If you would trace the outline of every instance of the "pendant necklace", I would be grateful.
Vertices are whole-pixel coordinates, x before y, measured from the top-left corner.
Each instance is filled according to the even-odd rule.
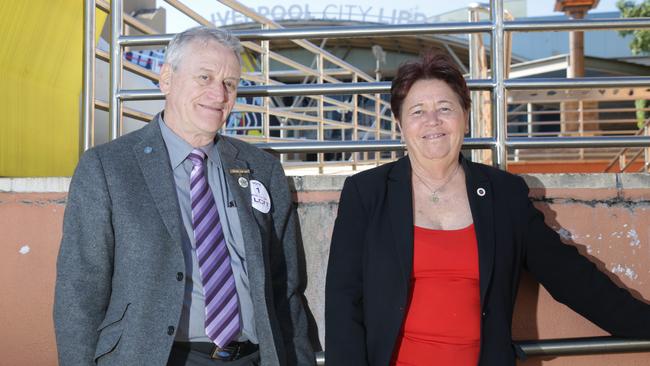
[[[453,173],[450,174],[440,186],[433,190],[426,181],[414,170],[412,171],[416,176],[425,186],[429,190],[431,194],[430,198],[431,198],[432,203],[437,203],[440,199],[438,195],[439,191],[445,187],[451,180],[455,176],[459,169],[460,165],[458,163]]]

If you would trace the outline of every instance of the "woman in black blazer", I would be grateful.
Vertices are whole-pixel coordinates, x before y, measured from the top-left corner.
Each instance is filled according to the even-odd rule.
[[[469,91],[461,73],[449,57],[429,52],[420,59],[401,65],[393,82],[391,106],[400,126],[409,154],[400,160],[349,177],[344,184],[331,244],[326,289],[326,363],[333,366],[400,365],[399,358],[414,284],[414,226],[432,230],[451,231],[474,226],[478,259],[478,279],[476,299],[476,324],[480,338],[474,363],[483,366],[515,366],[515,353],[511,339],[511,321],[521,270],[527,270],[557,299],[615,336],[650,338],[650,306],[634,298],[625,290],[618,287],[572,246],[563,244],[557,234],[544,223],[544,217],[528,200],[528,188],[522,178],[488,166],[470,162],[460,155],[463,136],[468,127]],[[435,360],[420,359],[418,365],[436,365]]]

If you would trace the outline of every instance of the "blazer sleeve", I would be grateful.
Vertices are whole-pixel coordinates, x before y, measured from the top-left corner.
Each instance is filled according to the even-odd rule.
[[[345,366],[345,365],[356,366],[368,365],[366,342],[366,332],[364,323],[363,296],[363,265],[365,234],[367,229],[369,213],[364,209],[358,188],[354,178],[346,178],[339,202],[338,214],[335,223],[330,248],[326,282],[325,316],[326,328],[325,343],[326,363],[330,365]]]
[[[273,223],[275,232],[273,249],[271,253],[271,273],[273,286],[275,306],[283,333],[282,337],[287,357],[286,361],[288,365],[305,366],[315,365],[315,354],[309,338],[309,324],[304,297],[305,282],[304,257],[301,244],[296,211],[291,198],[285,174],[281,165],[276,159],[272,159],[273,166],[270,186],[273,193]]]
[[[519,182],[518,192],[525,198],[525,214],[520,217],[526,217],[525,229],[523,234],[525,246],[525,265],[533,275],[549,292],[556,300],[568,306],[603,329],[616,336],[645,338],[650,337],[650,306],[634,298],[627,290],[620,288],[606,275],[598,269],[596,265],[580,254],[574,246],[562,243],[558,234],[545,224],[543,214],[535,208],[528,198],[528,188],[522,178],[518,178]]]
[[[63,224],[63,235],[58,255],[54,307],[54,318],[57,348],[60,365],[94,365],[94,357],[98,336],[97,330],[104,317],[110,294],[112,271],[114,239],[111,222],[111,207],[108,189],[99,157],[94,150],[90,150],[81,157],[71,182]]]

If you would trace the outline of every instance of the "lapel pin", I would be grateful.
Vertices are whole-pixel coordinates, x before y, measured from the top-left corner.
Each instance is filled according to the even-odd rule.
[[[232,168],[234,169],[229,169],[229,174],[237,175],[250,174],[252,170],[248,169]]]
[[[153,150],[152,147],[148,146],[147,145],[144,149],[144,153],[146,154],[150,154],[152,151]]]
[[[478,188],[476,192],[480,197],[484,197],[486,195],[486,191],[485,189],[481,187],[482,188]]]
[[[244,177],[239,177],[238,179],[238,183],[240,186],[240,187],[244,188],[248,187],[249,184],[247,179]]]

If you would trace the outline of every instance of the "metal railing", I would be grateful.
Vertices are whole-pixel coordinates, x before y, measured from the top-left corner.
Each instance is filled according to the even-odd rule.
[[[642,166],[638,171],[640,172],[647,171],[650,160],[650,149],[647,147],[639,149],[630,159],[626,159],[630,149],[626,147],[620,150],[617,155],[613,158],[604,170],[604,172],[609,172],[612,167],[619,161],[619,172],[624,172],[633,165],[642,154],[645,154],[644,162]],[[645,135],[646,136],[650,136],[650,119],[646,119],[643,124],[635,134],[635,136]]]
[[[585,338],[553,339],[549,340],[521,341],[514,341],[513,344],[517,352],[517,356],[521,359],[544,356],[549,357],[603,354],[645,352],[650,351],[650,340],[627,339],[612,337],[587,337]],[[321,366],[327,365],[324,352],[316,352],[316,365]]]
[[[490,22],[479,22],[405,25],[354,26],[284,29],[235,1],[223,0],[222,2],[252,19],[265,22],[271,29],[234,31],[246,45],[259,51],[266,57],[272,54],[267,48],[253,45],[248,41],[291,40],[311,50],[316,49],[317,54],[345,70],[355,73],[362,82],[343,83],[324,74],[322,60],[318,69],[313,71],[321,82],[314,84],[286,85],[270,82],[267,67],[262,71],[268,84],[240,88],[238,96],[253,96],[265,98],[264,107],[268,113],[279,112],[270,107],[269,98],[283,96],[319,96],[319,106],[327,107],[323,100],[326,96],[388,93],[390,83],[372,81],[372,77],[331,55],[309,42],[297,39],[314,37],[323,38],[344,38],[364,36],[394,36],[466,33],[489,33],[491,37],[491,63],[493,67],[491,79],[468,79],[468,85],[473,90],[489,90],[492,96],[492,136],[490,146],[474,144],[472,138],[466,139],[466,149],[492,149],[493,164],[506,168],[508,148],[523,149],[535,148],[556,149],[571,147],[587,148],[599,146],[622,147],[650,147],[650,136],[641,136],[630,138],[598,138],[594,137],[566,138],[543,138],[535,135],[524,140],[507,134],[507,109],[505,94],[507,90],[600,88],[615,87],[650,87],[650,77],[578,78],[574,79],[542,78],[505,79],[506,58],[503,41],[506,32],[523,32],[650,28],[650,19],[579,20],[534,22],[526,20],[504,21],[502,1],[492,1]],[[122,52],[126,46],[165,45],[173,35],[148,34],[135,36],[121,35],[124,23],[141,31],[152,31],[136,20],[122,14],[122,0],[111,1],[111,22],[112,36],[110,62],[110,96],[109,105],[110,139],[121,135],[121,119],[123,114],[144,118],[135,111],[123,110],[123,101],[162,99],[162,94],[157,90],[125,90],[121,88],[121,74],[123,69]],[[86,1],[84,56],[83,141],[85,150],[92,145],[94,125],[92,111],[98,103],[94,102],[93,68],[92,55],[97,53],[94,44],[94,7],[104,9],[107,5],[100,1]],[[355,129],[355,137],[360,126],[323,119],[324,108],[317,108],[317,117],[325,121],[312,128],[318,132],[320,142],[295,142],[292,151],[317,151],[317,147],[334,146],[323,142],[323,128]],[[375,113],[375,127],[366,132],[375,132],[375,140],[390,135],[394,140],[399,134],[396,130],[381,130],[379,121],[389,117]],[[167,1],[202,24],[210,23],[178,1]],[[355,152],[376,151],[369,142],[355,145]],[[273,139],[269,135],[268,123],[263,127],[266,145],[271,148]],[[329,100],[329,107],[355,108],[339,101]],[[284,112],[283,118],[305,119],[315,123],[314,119]],[[386,104],[374,95],[367,95],[378,103]],[[276,60],[290,62],[275,54]],[[138,72],[137,67],[130,65],[128,69]],[[154,77],[144,72],[140,72],[144,77]],[[303,67],[300,72],[311,72]]]

